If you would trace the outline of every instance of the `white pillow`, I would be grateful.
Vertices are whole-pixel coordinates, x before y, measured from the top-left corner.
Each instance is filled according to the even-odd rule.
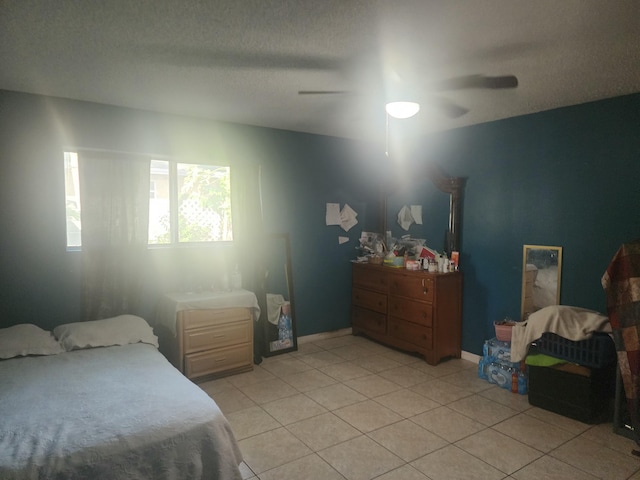
[[[44,330],[33,324],[20,324],[6,328],[0,329],[0,359],[7,359],[19,356],[38,355],[52,355],[64,352],[64,350],[60,344],[55,338],[51,332]]]
[[[101,347],[139,343],[147,343],[158,347],[158,340],[149,324],[141,317],[126,314],[106,319],[65,324],[54,328],[53,333],[67,351],[96,347]]]

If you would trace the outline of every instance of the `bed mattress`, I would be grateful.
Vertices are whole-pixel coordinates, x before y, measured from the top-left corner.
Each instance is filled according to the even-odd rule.
[[[229,424],[216,404],[208,395],[177,371],[152,345],[140,344],[72,351],[50,356],[17,358],[0,361],[0,476],[3,480],[24,479],[240,479],[238,465],[243,459]]]

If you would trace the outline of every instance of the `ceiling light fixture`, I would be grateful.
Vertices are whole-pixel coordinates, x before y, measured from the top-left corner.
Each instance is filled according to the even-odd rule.
[[[391,116],[398,119],[404,119],[409,118],[415,115],[419,112],[420,108],[419,104],[415,102],[399,101],[387,103],[385,108],[387,113]]]

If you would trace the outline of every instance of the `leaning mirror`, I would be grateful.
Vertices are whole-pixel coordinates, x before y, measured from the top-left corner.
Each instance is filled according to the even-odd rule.
[[[562,247],[533,245],[523,245],[522,293],[521,314],[522,320],[526,320],[530,314],[544,307],[551,305],[558,305],[560,301],[561,269],[562,263]]]
[[[264,339],[267,345],[264,345],[263,356],[267,357],[290,352],[297,350],[297,333],[292,274],[290,238],[288,234],[269,234],[263,240],[263,248],[267,254],[264,260],[265,268],[265,281],[267,316],[268,321],[264,325]]]

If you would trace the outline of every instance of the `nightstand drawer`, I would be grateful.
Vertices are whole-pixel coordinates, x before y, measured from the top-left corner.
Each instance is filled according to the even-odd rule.
[[[206,350],[229,346],[250,342],[252,338],[251,320],[245,320],[239,322],[201,328],[202,329],[191,329],[185,332],[184,341],[185,354]]]
[[[433,308],[431,303],[426,303],[413,301],[398,297],[392,296],[389,299],[389,315],[400,318],[404,320],[430,327],[432,326]]]
[[[387,311],[387,296],[380,293],[353,287],[352,290],[352,303],[358,306],[385,314]]]
[[[253,348],[251,343],[240,345],[185,355],[185,375],[189,378],[197,377],[235,369],[241,369],[252,370]]]
[[[230,308],[226,309],[208,309],[184,310],[177,313],[182,316],[183,328],[186,330],[227,323],[247,319],[251,319],[250,310],[247,308]]]

